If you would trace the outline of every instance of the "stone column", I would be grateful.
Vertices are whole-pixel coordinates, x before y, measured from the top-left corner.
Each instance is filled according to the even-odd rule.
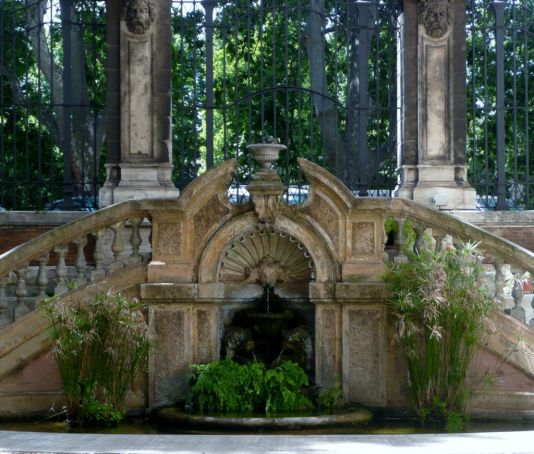
[[[400,21],[401,27],[401,38],[399,42],[399,93],[398,150],[399,184],[396,191],[397,196],[408,198],[441,209],[476,209],[476,194],[467,182],[466,149],[466,83],[465,0],[404,0]]]
[[[172,181],[171,108],[171,43],[170,0],[151,1],[147,0],[127,0],[120,13],[120,29],[119,33],[120,51],[120,161],[115,163],[116,157],[110,154],[111,160],[107,165],[108,178],[100,194],[100,205],[104,206],[130,199],[154,197],[172,198],[179,195]],[[117,104],[112,102],[110,110]],[[115,101],[112,96],[108,101]]]

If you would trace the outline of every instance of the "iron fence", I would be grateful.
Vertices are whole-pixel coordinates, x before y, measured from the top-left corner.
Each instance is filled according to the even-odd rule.
[[[396,183],[396,69],[399,3],[395,0],[348,1],[344,0],[172,0],[173,48],[173,143],[176,185],[182,187],[200,172],[229,157],[236,157],[240,165],[238,184],[245,183],[251,174],[253,164],[245,145],[273,136],[289,147],[278,163],[284,182],[297,186],[304,183],[295,158],[306,157],[333,171],[358,195],[390,195]],[[0,206],[10,209],[43,209],[96,206],[99,185],[103,183],[105,156],[105,0],[2,0],[0,7]],[[534,209],[532,144],[534,52],[534,6],[531,0],[467,0],[467,36],[468,152],[469,178],[484,209]]]
[[[1,0],[0,5],[0,206],[9,209],[91,208],[95,206],[99,188],[104,140],[105,68],[105,0]]]
[[[360,195],[367,195],[371,189],[389,196],[395,184],[396,150],[396,62],[399,6],[397,1],[271,0],[192,1],[173,0],[172,7],[174,33],[173,48],[173,141],[175,173],[178,186],[182,187],[201,171],[228,157],[237,157],[240,166],[238,183],[246,182],[251,174],[252,162],[245,145],[272,137],[289,146],[277,164],[285,184],[302,184],[302,179],[295,161],[297,157],[307,158],[329,169]]]
[[[534,3],[530,0],[510,0],[504,1],[482,0],[469,0],[467,7],[467,56],[468,134],[467,147],[470,182],[476,190],[482,207],[486,209],[534,209],[534,161],[531,155],[533,135],[529,131],[534,125]]]

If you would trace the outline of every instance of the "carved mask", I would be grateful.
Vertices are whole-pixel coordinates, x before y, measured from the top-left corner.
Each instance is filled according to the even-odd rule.
[[[449,23],[449,0],[422,0],[420,7],[420,21],[424,26],[427,34],[434,38],[440,38],[444,36],[447,31]]]
[[[148,0],[128,0],[126,8],[126,20],[129,32],[136,34],[144,34],[149,28],[152,21],[152,11],[151,6]]]

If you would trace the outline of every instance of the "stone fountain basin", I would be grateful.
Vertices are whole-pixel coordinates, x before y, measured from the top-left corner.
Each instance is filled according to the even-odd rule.
[[[290,430],[323,427],[358,425],[370,422],[373,418],[372,413],[368,410],[363,408],[359,409],[353,409],[343,413],[326,415],[298,416],[254,417],[214,416],[198,415],[187,412],[180,408],[175,407],[161,408],[155,415],[157,421],[167,426],[178,427],[189,427],[221,429],[221,428],[238,430],[257,429],[285,429]]]

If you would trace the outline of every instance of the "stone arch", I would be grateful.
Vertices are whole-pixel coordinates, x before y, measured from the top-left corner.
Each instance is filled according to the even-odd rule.
[[[310,226],[306,226],[278,213],[274,223],[270,228],[290,237],[300,244],[309,255],[315,271],[315,281],[320,282],[335,282],[338,277],[338,267],[333,254],[318,233]],[[211,238],[206,245],[201,256],[198,269],[198,283],[215,283],[220,281],[219,277],[220,263],[227,248],[245,233],[257,229],[257,218],[254,213],[247,213],[233,219],[221,227]]]

